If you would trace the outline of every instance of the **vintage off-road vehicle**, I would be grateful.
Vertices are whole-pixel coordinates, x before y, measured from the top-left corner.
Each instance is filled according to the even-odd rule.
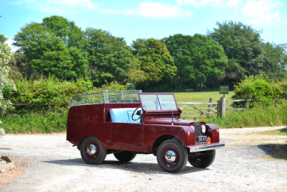
[[[141,93],[141,91],[105,91],[96,93],[83,95],[77,95],[72,98],[71,105],[69,109],[67,123],[67,140],[79,148],[83,161],[89,164],[99,164],[103,162],[107,154],[113,153],[115,157],[122,162],[128,162],[135,158],[136,154],[152,154],[156,156],[159,166],[164,170],[168,172],[178,172],[184,169],[188,160],[193,167],[205,168],[213,163],[215,156],[215,149],[224,146],[219,139],[219,131],[217,126],[203,122],[180,119],[181,111],[178,107],[173,93]]]

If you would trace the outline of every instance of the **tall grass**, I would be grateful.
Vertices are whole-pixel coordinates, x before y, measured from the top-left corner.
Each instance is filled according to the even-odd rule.
[[[281,100],[269,105],[263,105],[262,103],[258,102],[259,103],[254,103],[252,108],[248,110],[227,112],[225,118],[214,118],[212,123],[218,125],[219,127],[226,128],[240,128],[244,127],[275,126],[279,126],[286,125],[287,123],[287,101],[285,100]],[[207,123],[210,123],[210,120],[207,120]]]
[[[63,109],[59,110],[60,109],[53,111],[51,111],[33,112],[22,115],[10,115],[6,117],[1,117],[2,122],[3,122],[2,126],[5,130],[6,133],[50,133],[57,132],[57,133],[66,131],[67,114],[68,110],[67,109]]]

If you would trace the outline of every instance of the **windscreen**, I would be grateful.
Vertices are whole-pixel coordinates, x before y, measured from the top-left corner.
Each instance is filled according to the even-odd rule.
[[[173,110],[171,111],[177,110],[177,107],[175,99],[173,94],[166,94],[168,95],[160,94],[141,94],[140,96],[142,105],[145,111],[162,111]]]
[[[177,108],[174,97],[173,95],[158,95],[158,96],[162,110],[177,110]]]

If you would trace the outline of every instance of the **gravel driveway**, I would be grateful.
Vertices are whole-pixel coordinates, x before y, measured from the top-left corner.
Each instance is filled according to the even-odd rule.
[[[247,142],[239,143],[235,140],[241,140],[238,134],[242,130],[249,135],[253,132],[263,131],[254,129],[248,132],[248,129],[234,129],[225,130],[221,130],[221,141],[226,143],[226,147],[217,150],[215,162],[207,169],[194,168],[188,163],[186,167],[181,173],[173,174],[162,171],[157,164],[156,157],[152,155],[137,155],[132,162],[124,164],[117,161],[113,155],[108,155],[104,163],[97,166],[85,164],[81,158],[79,151],[65,140],[65,134],[36,135],[5,135],[3,139],[0,139],[0,155],[7,155],[16,160],[16,164],[27,164],[27,166],[21,170],[23,176],[10,181],[10,183],[0,186],[0,191],[91,191],[286,191],[287,185],[287,161],[270,158],[263,158],[275,152],[272,147],[261,145],[251,145]],[[281,138],[286,145],[287,136]],[[0,174],[0,179],[4,179]],[[272,128],[278,129],[283,127]]]

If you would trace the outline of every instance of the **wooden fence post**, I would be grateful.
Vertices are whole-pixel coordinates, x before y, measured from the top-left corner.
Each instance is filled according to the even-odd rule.
[[[249,111],[249,104],[251,99],[247,99],[246,109],[247,108]]]
[[[220,98],[220,103],[221,107],[219,108],[221,108],[221,112],[220,117],[225,118],[225,96],[224,96]]]
[[[212,103],[212,98],[209,98],[209,103]],[[211,108],[212,105],[210,105],[212,104],[208,105],[208,108]],[[208,109],[207,112],[210,112],[210,109]]]
[[[218,103],[217,106],[217,117],[221,117],[220,113],[221,115],[221,100],[218,100],[217,103]]]

